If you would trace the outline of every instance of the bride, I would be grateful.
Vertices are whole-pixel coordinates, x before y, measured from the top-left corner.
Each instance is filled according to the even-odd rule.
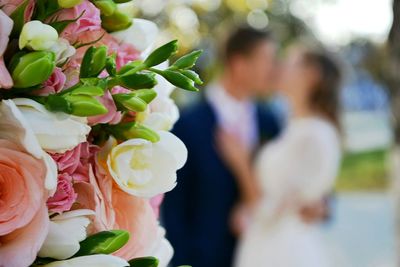
[[[316,222],[304,221],[300,211],[302,207],[320,202],[332,189],[337,172],[341,155],[338,128],[338,92],[340,84],[340,75],[339,68],[327,53],[311,51],[297,48],[292,50],[281,71],[279,87],[290,102],[292,109],[292,116],[286,129],[278,139],[262,148],[257,158],[255,168],[251,164],[251,156],[234,135],[221,131],[218,136],[218,143],[223,157],[237,178],[241,188],[244,209],[237,213],[242,215],[245,209],[250,215],[249,225],[245,229],[237,251],[235,267],[329,267],[329,261],[325,255],[323,243],[318,236]]]

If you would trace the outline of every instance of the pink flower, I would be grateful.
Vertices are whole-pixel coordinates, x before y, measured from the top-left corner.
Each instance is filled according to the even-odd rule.
[[[160,194],[150,199],[150,204],[157,218],[159,217],[159,215],[160,207],[162,203],[164,198],[164,194]]]
[[[93,153],[98,150],[97,146],[91,145],[88,143],[81,143],[73,149],[66,152],[62,154],[53,154],[51,155],[57,164],[59,172],[63,172],[68,174],[72,177],[74,182],[81,181],[89,182],[89,165],[92,158]]]
[[[2,9],[7,15],[11,15],[16,8],[24,2],[24,0],[0,0],[0,6]],[[31,18],[34,10],[35,2],[34,0],[29,0],[29,2],[25,10],[24,17],[24,21],[25,23],[29,21]]]
[[[13,81],[6,67],[3,59],[3,55],[8,45],[9,40],[9,36],[12,30],[13,26],[13,22],[4,12],[0,10],[0,88],[4,88],[8,89],[12,87],[13,85]]]
[[[58,177],[57,189],[55,194],[47,200],[47,205],[50,211],[61,213],[61,212],[70,210],[77,197],[77,195],[74,191],[72,183],[72,178],[69,174],[65,173],[60,173]]]
[[[91,3],[87,0],[84,0],[82,3],[72,8],[62,10],[57,16],[58,21],[67,20],[73,20],[81,16],[78,20],[74,22],[67,26],[65,30],[61,33],[61,37],[66,39],[73,43],[79,39],[80,35],[88,31],[97,31],[101,29],[101,24],[100,11]]]
[[[122,44],[118,49],[116,52],[116,63],[117,69],[119,69],[123,66],[130,62],[138,59],[140,55],[140,54],[132,45],[128,44]]]
[[[46,205],[47,193],[44,186],[44,179],[46,175],[46,168],[43,162],[35,158],[31,155],[22,151],[20,147],[9,141],[4,140],[0,140],[0,266],[15,267],[30,266],[34,260],[47,235],[49,227],[49,220]]]
[[[77,183],[75,187],[78,197],[79,208],[91,209],[95,211],[94,227],[93,232],[114,229],[120,229],[127,230],[131,235],[129,242],[114,254],[127,260],[138,257],[147,256],[157,239],[157,233],[158,221],[148,200],[132,196],[120,190],[108,173],[100,166],[105,164],[100,159],[96,169],[96,177],[92,171],[91,174],[90,183]]]
[[[94,125],[102,123],[116,124],[120,122],[122,117],[122,113],[118,111],[111,94],[108,90],[102,97],[98,97],[98,99],[108,110],[107,114],[94,116],[88,118],[88,121],[90,125]]]
[[[63,88],[66,82],[66,77],[64,73],[62,72],[61,68],[56,67],[54,71],[48,80],[42,84],[45,86],[41,89],[33,92],[35,95],[46,96],[52,94],[54,94],[60,92]]]

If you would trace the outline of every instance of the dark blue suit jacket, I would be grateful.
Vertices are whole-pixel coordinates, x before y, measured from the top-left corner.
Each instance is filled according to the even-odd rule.
[[[234,178],[217,153],[214,140],[217,126],[216,116],[211,106],[204,100],[182,113],[180,119],[174,127],[174,133],[186,144],[189,153],[187,163],[178,173],[178,186],[171,192],[167,193],[162,207],[163,213],[162,217],[167,231],[167,236],[175,249],[175,253],[172,266],[187,264],[196,267],[230,267],[236,242],[235,238],[230,231],[229,222],[231,211],[238,199],[238,189]],[[257,119],[260,141],[267,141],[277,136],[280,128],[275,117],[272,112],[257,106]]]

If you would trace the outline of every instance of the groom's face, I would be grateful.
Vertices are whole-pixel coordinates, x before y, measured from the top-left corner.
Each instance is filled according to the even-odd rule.
[[[274,82],[274,77],[276,77],[276,45],[273,41],[265,40],[267,41],[262,41],[255,45],[251,52],[247,56],[245,60],[243,70],[244,74],[243,78],[246,82],[247,86],[246,87],[247,90],[251,90],[251,94],[254,96],[263,96],[270,93],[272,87]]]

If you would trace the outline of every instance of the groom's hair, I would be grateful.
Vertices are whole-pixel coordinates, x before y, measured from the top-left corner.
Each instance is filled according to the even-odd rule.
[[[275,42],[273,35],[270,30],[259,30],[249,27],[240,27],[233,32],[226,41],[224,55],[225,60],[228,61],[235,56],[240,55],[248,55],[258,44],[262,42],[267,41]]]

